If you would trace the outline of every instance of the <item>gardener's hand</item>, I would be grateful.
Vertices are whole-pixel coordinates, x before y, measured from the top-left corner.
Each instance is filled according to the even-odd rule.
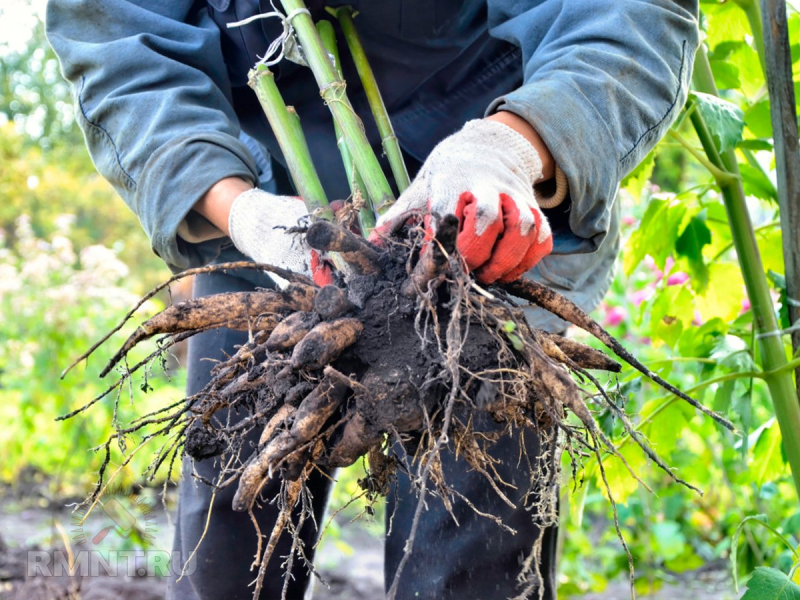
[[[387,235],[409,211],[427,211],[441,215],[454,214],[461,220],[457,247],[467,266],[482,283],[514,281],[551,252],[553,243],[550,228],[534,192],[534,183],[544,179],[541,155],[528,139],[509,125],[487,119],[470,121],[457,133],[445,139],[435,147],[412,184],[378,223],[374,236]],[[426,224],[432,236],[436,220],[426,217]],[[552,170],[552,160],[548,154],[548,167]]]
[[[274,265],[307,275],[311,274],[318,285],[326,285],[333,282],[330,267],[305,243],[305,236],[288,234],[286,230],[303,224],[308,216],[307,209],[300,198],[274,195],[257,188],[252,188],[238,194],[231,205],[228,220],[229,235],[237,249],[257,262]]]

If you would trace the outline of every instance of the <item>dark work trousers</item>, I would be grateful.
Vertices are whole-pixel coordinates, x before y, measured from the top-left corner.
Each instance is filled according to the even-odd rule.
[[[495,523],[474,513],[461,499],[452,501],[458,526],[437,498],[429,497],[418,528],[412,554],[404,569],[398,599],[451,599],[500,600],[518,595],[517,576],[540,530],[532,521],[532,515],[521,507],[520,495],[528,488],[527,470],[517,441],[505,437],[494,446],[493,455],[503,462],[496,467],[502,479],[517,486],[518,492],[507,488],[506,493],[519,508],[513,510],[500,499],[481,475],[471,471],[466,463],[446,452],[441,455],[447,483],[470,499],[480,510],[500,517],[517,532],[515,536],[499,528]],[[235,513],[231,508],[235,485],[216,493],[209,526],[189,574],[176,583],[174,574],[168,596],[176,600],[203,599],[218,600],[251,599],[255,572],[249,571],[257,545],[256,531],[247,513]],[[173,551],[185,561],[193,551],[205,527],[213,490],[191,478],[191,466],[184,462]],[[209,382],[213,360],[235,353],[235,347],[247,341],[247,333],[221,329],[194,336],[189,342],[187,394],[197,393]],[[388,590],[403,552],[418,500],[407,476],[401,475],[389,494],[386,519],[393,519],[385,547],[385,577]],[[261,597],[268,600],[280,599],[284,578],[281,557],[290,553],[290,536],[284,533],[268,567]],[[254,284],[232,275],[212,274],[196,277],[194,293],[196,297],[227,291],[246,291],[254,289]],[[545,581],[544,598],[555,599],[556,530],[553,526],[544,532],[541,571]],[[331,482],[317,473],[309,479],[317,523],[322,524]],[[306,567],[296,560],[287,598],[302,600],[310,579]],[[278,513],[275,506],[265,501],[255,513],[263,534],[269,535]],[[210,459],[194,463],[195,470],[209,480],[215,478],[220,466]],[[302,532],[307,555],[313,559],[313,546],[318,534],[308,519]],[[536,437],[526,431],[527,453],[532,460],[539,454]],[[270,501],[280,491],[277,483],[267,483],[261,497]],[[493,426],[489,417],[481,426],[488,429]]]

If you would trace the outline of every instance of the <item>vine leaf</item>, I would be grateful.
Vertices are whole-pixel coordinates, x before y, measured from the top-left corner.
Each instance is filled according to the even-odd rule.
[[[637,230],[632,234],[623,257],[624,272],[629,276],[648,253],[655,261],[656,265],[663,269],[667,257],[671,254],[681,226],[687,211],[686,202],[676,198],[654,198],[649,203],[647,209]]]
[[[715,140],[718,149],[720,153],[734,147],[743,139],[744,119],[742,110],[730,102],[721,99],[715,96],[699,92],[693,92],[692,98]]]
[[[789,579],[787,575],[777,569],[766,567],[757,567],[748,582],[746,592],[741,600],[800,600],[800,586]]]
[[[711,243],[711,232],[706,224],[706,215],[704,210],[692,217],[686,227],[676,241],[675,249],[678,255],[687,259],[692,280],[692,287],[698,293],[703,293],[707,287],[709,278],[708,269],[703,257],[703,247]]]

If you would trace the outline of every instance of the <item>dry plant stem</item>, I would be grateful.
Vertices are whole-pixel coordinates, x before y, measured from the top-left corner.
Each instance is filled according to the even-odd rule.
[[[280,0],[286,14],[296,13],[292,20],[292,25],[298,37],[306,59],[315,77],[322,97],[330,109],[334,119],[340,128],[359,174],[363,178],[367,193],[376,205],[377,213],[382,214],[395,200],[390,186],[363,130],[363,125],[354,110],[346,94],[345,83],[338,74],[319,36],[310,14],[296,11],[307,9],[304,0]]]
[[[238,270],[256,270],[275,274],[282,278],[292,282],[314,286],[314,281],[307,277],[279,267],[245,261],[225,263],[190,269],[177,274],[145,294],[117,325],[79,357],[61,373],[62,380],[69,371],[82,361],[86,359],[101,345],[122,328],[138,309],[160,292],[176,281],[192,276],[205,274]]]
[[[402,153],[374,74],[366,55],[359,35],[353,19],[357,14],[350,5],[334,9],[328,9],[338,20],[357,70],[380,134],[383,148],[389,162],[398,190],[401,194],[410,184],[410,179],[403,159]]]
[[[367,237],[376,224],[373,204],[366,191],[363,180],[358,173],[351,154],[345,142],[341,129],[338,124],[334,122],[337,145],[341,155],[354,203],[360,198],[365,203],[358,213],[361,229]],[[334,29],[332,24],[326,20],[319,20],[316,25],[319,35],[327,52],[333,59],[335,68],[340,78],[343,78],[338,48]]]
[[[662,387],[690,404],[732,432],[737,431],[731,422],[682,392],[664,380],[645,366],[632,355],[612,336],[573,302],[561,294],[537,282],[530,280],[521,280],[500,286],[511,294],[528,301],[585,330],[593,335],[626,362]]]
[[[312,160],[310,152],[297,115],[290,113],[276,85],[273,74],[265,65],[259,65],[249,72],[248,84],[255,92],[279,144],[296,189],[310,212],[316,212],[322,218],[333,219],[333,213],[328,207],[328,201]]]

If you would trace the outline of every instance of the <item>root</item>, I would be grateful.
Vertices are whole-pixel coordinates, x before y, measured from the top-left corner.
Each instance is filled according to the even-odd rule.
[[[354,234],[345,228],[327,221],[317,221],[307,230],[306,239],[309,245],[316,250],[337,252],[346,263],[359,275],[378,275],[381,271],[379,254],[365,239]]]
[[[274,274],[290,282],[314,286],[314,281],[303,275],[278,267],[246,261],[225,263],[186,270],[172,277],[145,294],[117,325],[68,366],[61,374],[61,380],[79,363],[88,358],[98,348],[114,334],[121,329],[134,314],[148,301],[175,282],[188,277],[212,273],[224,273],[237,270],[255,270]]]
[[[646,367],[624,348],[620,343],[574,303],[563,295],[537,282],[530,280],[520,280],[512,283],[503,284],[502,288],[513,295],[526,300],[583,329],[596,337],[627,363],[666,390],[677,396],[705,414],[724,427],[735,433],[736,429],[731,422],[671,385]]]
[[[388,492],[398,469],[408,474],[418,495],[406,548],[387,595],[394,599],[415,543],[420,520],[430,502],[441,502],[454,519],[454,502],[463,501],[478,518],[491,520],[508,533],[514,530],[448,483],[442,452],[452,452],[487,482],[485,487],[511,509],[526,509],[540,529],[557,523],[556,505],[563,449],[569,453],[576,487],[586,458],[596,457],[614,511],[616,531],[632,565],[621,531],[602,462],[605,451],[615,456],[644,488],[650,490],[598,425],[586,400],[598,395],[649,459],[678,483],[699,492],[666,464],[589,371],[621,372],[621,365],[606,354],[572,340],[531,327],[508,293],[521,297],[592,333],[626,362],[728,428],[733,425],[653,374],[571,301],[538,283],[522,281],[485,290],[471,280],[457,252],[458,219],[451,214],[438,218],[437,236],[430,240],[420,226],[398,227],[386,249],[379,249],[339,225],[319,221],[309,227],[305,236],[312,248],[337,254],[346,269],[335,278],[339,286],[316,287],[306,278],[267,266],[247,265],[276,274],[291,282],[284,290],[230,293],[206,297],[171,306],[140,326],[126,342],[103,373],[119,363],[136,344],[157,334],[165,335],[158,350],[123,374],[106,392],[65,417],[74,416],[112,392],[119,393],[142,366],[146,377],[152,364],[176,341],[219,326],[249,331],[249,340],[212,367],[210,383],[198,394],[140,417],[125,427],[115,422],[115,432],[98,448],[106,452],[92,504],[109,484],[103,480],[114,442],[126,455],[123,466],[150,441],[160,438],[147,473],[150,478],[179,457],[216,461],[223,467],[213,482],[194,477],[217,490],[236,484],[233,510],[252,513],[267,482],[280,480],[279,518],[264,545],[261,534],[254,564],[256,597],[262,589],[266,566],[284,532],[293,539],[284,567],[290,570],[297,556],[309,566],[299,533],[306,518],[313,518],[307,480],[313,470],[324,475],[368,456],[365,477],[359,481],[366,510]],[[493,445],[506,436],[519,441],[518,467],[528,476],[515,486],[502,480]],[[543,582],[537,570],[542,538],[532,541],[519,578],[521,597],[532,595]],[[527,456],[525,435],[537,435],[540,454]],[[491,418],[497,427],[487,431],[474,425]],[[191,271],[196,274],[232,268],[235,264]],[[598,393],[583,388],[591,383]],[[140,441],[129,451],[133,438]]]

